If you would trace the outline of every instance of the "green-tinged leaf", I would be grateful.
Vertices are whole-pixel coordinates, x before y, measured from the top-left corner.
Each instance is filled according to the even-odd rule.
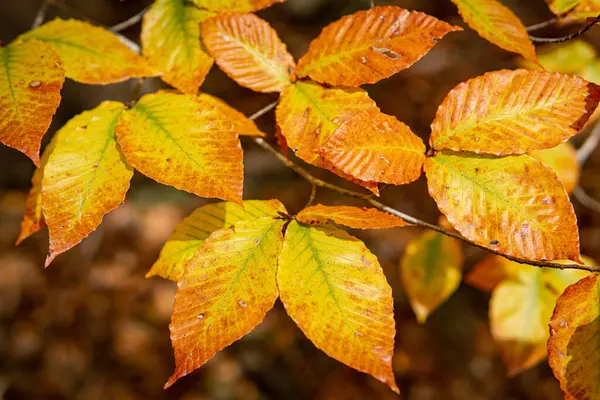
[[[398,392],[391,363],[393,353],[395,329],[393,315],[393,300],[391,290],[376,257],[367,249],[363,243],[345,232],[327,225],[315,227],[305,226],[293,220],[287,227],[283,249],[279,258],[278,283],[282,301],[288,313],[311,341],[330,356],[360,371],[370,374]]]
[[[250,221],[266,217],[276,217],[281,213],[287,212],[282,204],[276,200],[262,201],[251,200],[243,202],[243,208],[235,203],[223,202],[208,204],[199,208],[179,224],[162,249],[159,258],[145,277],[159,276],[175,281],[179,280],[184,272],[184,266],[195,254],[209,236],[215,231],[229,227],[241,221]]]
[[[28,42],[15,42],[5,47],[0,47],[0,142],[8,146],[23,152],[39,167],[39,156],[42,137],[46,133],[61,99],[60,93],[64,80],[64,71],[60,58],[53,48],[41,42],[32,40]]]
[[[239,115],[225,113],[220,109],[213,107],[206,107],[204,102],[193,96],[176,94],[165,92],[159,92],[142,97],[134,107],[123,113],[116,129],[118,141],[129,163],[137,170],[155,180],[203,197],[219,198],[241,203],[243,182],[242,148],[229,118]]]
[[[266,314],[272,307],[278,296],[278,289],[276,280],[277,266],[277,258],[281,250],[283,239],[282,231],[285,221],[267,218],[250,221],[241,221],[231,227],[213,233],[187,265],[184,275],[178,284],[172,319],[170,326],[172,344],[175,351],[176,368],[165,387],[171,386],[176,380],[200,367],[216,353],[248,333],[263,320]]]
[[[566,189],[567,193],[571,193],[578,185],[581,172],[581,168],[577,159],[577,154],[576,150],[572,144],[565,142],[554,148],[545,150],[531,152],[530,156],[540,161],[554,171]]]
[[[460,243],[456,240],[436,232],[428,232],[411,241],[407,246],[403,257],[401,261],[400,272],[402,283],[419,322],[424,323],[430,314],[451,296],[459,286],[462,278],[462,272],[463,258]]]
[[[576,39],[565,43],[550,45],[543,48],[538,55],[539,64],[546,70],[550,72],[556,72],[573,75],[580,75],[581,71],[596,59],[597,53],[595,47],[588,42],[582,39]],[[527,60],[519,61],[521,65],[530,68],[539,69],[538,65]]]

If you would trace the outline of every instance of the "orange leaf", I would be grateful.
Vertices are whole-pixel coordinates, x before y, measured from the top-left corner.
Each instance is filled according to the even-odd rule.
[[[104,102],[95,109],[83,113],[70,120],[56,135],[52,150],[44,169],[42,183],[42,204],[43,214],[50,233],[50,247],[46,262],[47,267],[56,256],[75,246],[96,229],[105,215],[123,202],[133,174],[132,168],[126,164],[116,142],[114,128],[125,106],[117,102]]]
[[[177,282],[184,275],[185,265],[196,253],[212,233],[218,230],[229,227],[240,221],[249,221],[266,217],[277,217],[280,212],[287,212],[282,204],[277,200],[261,201],[255,200],[243,201],[243,208],[239,205],[229,202],[223,202],[207,204],[199,208],[178,225],[162,249],[159,258],[145,277],[160,276]]]
[[[356,229],[382,229],[386,228],[412,226],[410,224],[395,216],[378,210],[373,208],[368,208],[345,206],[331,206],[317,205],[303,209],[297,216],[298,221],[313,224],[326,222],[330,220],[338,224],[347,226]]]
[[[141,36],[143,53],[151,63],[164,73],[161,79],[187,94],[196,94],[213,64],[214,60],[207,52],[200,39],[200,23],[215,14],[205,10],[201,10],[183,0],[157,0],[145,14],[143,19]]]
[[[321,34],[311,43],[307,54],[300,59],[298,66],[298,77],[310,77],[316,81],[336,86],[358,86],[368,83],[375,83],[409,67],[430,51],[438,40],[450,32],[462,30],[428,15],[418,12],[410,12],[399,7],[388,6],[384,7],[375,7],[346,16],[324,28]]]
[[[579,183],[581,169],[577,159],[577,154],[576,150],[572,144],[565,142],[553,148],[540,151],[534,151],[530,153],[530,156],[540,161],[554,171],[566,189],[567,193],[571,193],[576,188]]]
[[[409,242],[401,261],[400,275],[404,289],[410,301],[411,306],[415,313],[419,322],[423,323],[427,320],[428,316],[452,295],[460,284],[462,276],[463,257],[460,242],[437,232],[426,232],[418,238]]]
[[[384,114],[376,109],[370,109],[359,114],[347,121],[331,135],[323,147],[317,151],[325,160],[329,161],[343,172],[363,181],[373,181],[398,185],[410,183],[420,177],[425,159],[425,147],[421,139],[413,134],[409,127],[399,121],[395,117]]]
[[[25,153],[39,168],[39,156],[41,141],[49,126],[61,99],[60,93],[64,80],[64,71],[60,58],[53,48],[41,42],[34,40],[26,42],[15,42],[5,47],[0,47],[0,142]]]
[[[304,226],[293,220],[287,227],[283,248],[279,257],[279,266],[277,278],[281,299],[289,315],[312,342],[330,356],[357,370],[370,374],[398,393],[396,385],[391,363],[393,353],[395,330],[392,293],[377,259],[359,240],[336,228],[325,225],[316,227]]]
[[[437,150],[445,149],[502,155],[523,153],[555,147],[580,131],[596,109],[600,100],[600,87],[575,76],[526,70],[503,70],[488,73],[460,84],[451,91],[439,108],[435,119],[432,125],[431,146]]]
[[[196,6],[217,12],[230,12],[234,11],[247,12],[255,11],[269,7],[274,4],[283,2],[286,0],[191,0]]]
[[[579,237],[575,213],[563,186],[552,171],[538,161],[526,155],[499,158],[483,157],[465,153],[442,152],[426,161],[425,167],[430,193],[450,222],[462,235],[480,245],[505,254],[530,260],[566,260],[581,261],[579,253]]]
[[[549,364],[558,380],[567,400],[597,400],[599,386],[597,377],[600,373],[600,353],[597,339],[600,334],[600,287],[598,274],[593,274],[568,287],[558,300],[550,324],[550,337],[548,341]]]
[[[212,129],[217,129],[222,132],[231,132],[237,135],[244,136],[259,136],[263,137],[267,135],[259,130],[254,121],[248,119],[245,115],[218,98],[204,93],[200,93],[195,97],[206,116],[214,115],[214,119]]]
[[[509,9],[496,0],[452,0],[465,22],[483,38],[504,49],[511,52],[517,53],[532,61],[537,62],[534,46],[530,40],[529,35],[525,27],[517,16]]]
[[[258,92],[281,92],[290,82],[290,75],[295,67],[294,59],[288,52],[285,44],[281,42],[275,31],[267,22],[252,14],[231,13],[219,15],[206,21],[202,25],[202,36],[204,43],[219,66],[227,75],[241,85]]]
[[[512,262],[502,257],[494,256],[488,256],[481,262],[475,265],[465,278],[466,283],[481,290],[490,292],[494,289],[501,283],[507,280],[517,280],[520,268],[520,264]]]
[[[243,156],[240,143],[231,122],[231,118],[238,118],[239,114],[227,114],[221,109],[210,106],[206,107],[207,96],[201,100],[193,96],[176,94],[165,92],[159,92],[142,97],[133,108],[123,113],[116,128],[118,141],[129,163],[142,173],[158,181],[203,197],[212,197],[241,203],[243,184]]]
[[[277,258],[281,250],[283,239],[282,231],[285,221],[266,218],[250,221],[241,221],[227,229],[220,230],[212,234],[201,248],[187,265],[183,278],[179,281],[170,328],[172,344],[175,351],[176,369],[164,387],[170,387],[176,380],[201,366],[216,353],[248,333],[262,321],[267,313],[273,306],[278,296],[276,277],[277,265]]]
[[[24,40],[36,39],[52,46],[59,54],[64,64],[67,77],[82,83],[97,84],[104,84],[120,82],[135,77],[141,78],[156,75],[145,59],[134,52],[121,42],[117,36],[107,30],[82,21],[74,20],[63,20],[58,18],[20,36],[19,39]]]

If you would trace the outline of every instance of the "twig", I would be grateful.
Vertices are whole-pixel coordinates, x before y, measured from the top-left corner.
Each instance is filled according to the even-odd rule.
[[[312,205],[315,199],[317,190],[317,186],[315,184],[311,183],[311,191],[310,196],[304,208],[306,208]]]
[[[138,13],[133,16],[122,22],[112,26],[110,29],[115,33],[120,32],[129,28],[135,25],[141,21],[144,15],[148,9],[150,7],[146,7]]]
[[[584,143],[577,151],[577,160],[580,165],[583,166],[587,160],[595,150],[600,143],[600,124],[598,122],[592,130],[590,134]]]
[[[526,30],[529,32],[535,31],[552,25],[559,21],[562,17],[563,16],[554,16],[554,17],[546,21],[541,22],[527,27]]]
[[[439,226],[434,225],[399,211],[384,204],[375,199],[370,195],[348,190],[326,182],[312,175],[306,170],[293,162],[263,139],[259,137],[253,137],[254,142],[262,148],[275,156],[282,164],[296,172],[314,186],[328,189],[353,198],[362,199],[378,209],[398,217],[408,223],[435,231],[450,237],[460,240],[487,251],[515,262],[540,267],[545,267],[559,269],[574,269],[583,270],[591,272],[600,272],[600,267],[588,266],[576,264],[560,264],[548,261],[534,261],[506,255],[476,243],[455,232],[447,230]],[[254,120],[265,114],[276,106],[277,102],[270,104],[251,116],[250,119]]]
[[[45,19],[46,13],[50,5],[50,0],[44,0],[41,5],[37,12],[33,23],[30,29],[34,29],[38,27],[43,23]]]
[[[584,189],[580,187],[576,187],[573,192],[574,197],[583,205],[593,211],[600,213],[600,202],[596,200],[589,195],[587,193]]]
[[[600,15],[599,15],[583,27],[578,31],[572,34],[563,37],[555,38],[542,38],[529,35],[529,39],[533,42],[538,44],[545,43],[547,44],[552,43],[562,43],[576,38],[584,34],[588,31],[595,25],[600,22]]]
[[[375,0],[370,0],[370,8],[374,8],[375,6]]]

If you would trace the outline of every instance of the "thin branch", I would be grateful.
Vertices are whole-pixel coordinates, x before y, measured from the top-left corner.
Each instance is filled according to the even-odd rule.
[[[545,267],[559,269],[574,269],[583,270],[591,272],[600,272],[600,267],[587,266],[576,264],[560,264],[548,261],[534,261],[506,255],[476,243],[464,237],[457,233],[429,223],[402,212],[386,205],[377,200],[370,195],[348,190],[326,182],[312,175],[306,170],[293,162],[263,139],[259,137],[253,137],[254,142],[262,148],[275,156],[282,164],[296,172],[314,186],[328,189],[347,196],[363,200],[369,203],[374,207],[380,210],[391,214],[400,218],[406,222],[414,225],[432,230],[453,238],[463,241],[479,248],[503,257],[515,262],[540,267]],[[255,120],[276,106],[277,102],[270,104],[251,116],[250,119]]]
[[[563,37],[555,38],[542,38],[529,35],[529,39],[533,42],[538,44],[545,43],[547,44],[552,43],[562,43],[576,38],[584,34],[588,31],[595,25],[600,22],[600,15],[599,15],[591,21],[576,32],[572,34]]]
[[[370,8],[374,8],[375,6],[375,0],[370,0]]]
[[[278,105],[278,100],[267,105],[253,114],[249,117],[248,118],[253,121],[261,117],[266,114],[273,109]]]
[[[554,16],[554,17],[546,21],[541,22],[527,27],[526,30],[529,32],[535,31],[546,27],[554,25],[557,22],[563,17],[561,16]]]
[[[580,165],[583,166],[587,160],[596,149],[600,143],[600,123],[595,125],[590,134],[584,143],[577,151],[577,160]]]
[[[600,213],[600,201],[596,200],[589,195],[587,193],[584,189],[580,187],[576,187],[573,192],[574,197],[583,205],[593,211]]]
[[[146,7],[138,13],[133,16],[122,22],[112,26],[110,29],[114,32],[120,32],[129,28],[135,25],[141,21],[144,15],[148,9],[150,7]]]
[[[50,0],[44,0],[41,5],[37,12],[33,23],[30,29],[34,29],[38,27],[44,22],[46,14],[51,2]]]
[[[311,191],[310,196],[304,208],[306,208],[310,206],[314,203],[316,197],[317,187],[315,184],[311,183]]]

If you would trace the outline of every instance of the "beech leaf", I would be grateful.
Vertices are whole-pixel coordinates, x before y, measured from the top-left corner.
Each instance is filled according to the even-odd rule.
[[[209,236],[215,231],[229,227],[240,221],[250,221],[266,217],[276,217],[281,213],[287,212],[282,204],[277,200],[262,201],[251,200],[243,202],[243,208],[239,205],[229,202],[212,203],[200,207],[178,225],[162,249],[158,259],[145,277],[160,276],[177,282],[183,275],[185,264],[191,259]]]
[[[499,1],[495,0],[451,0],[457,6],[460,14],[465,22],[483,38],[496,45],[508,51],[520,54],[527,59],[532,61],[537,62],[536,57],[535,48],[530,39],[526,28],[518,17],[508,8]]]
[[[201,366],[215,354],[254,329],[264,318],[266,314],[273,306],[278,296],[278,289],[276,280],[277,258],[281,250],[283,239],[282,231],[285,221],[267,218],[248,221],[240,221],[229,228],[217,231],[210,236],[186,266],[185,272],[178,285],[170,328],[176,363],[175,371],[164,387],[170,387],[176,380]]]
[[[450,92],[439,108],[432,126],[431,146],[437,150],[444,149],[501,155],[518,154],[555,147],[580,131],[592,115],[600,100],[600,87],[575,76],[526,70],[502,70],[488,73],[460,84]]]
[[[53,48],[39,41],[33,40],[26,42],[16,41],[5,47],[0,47],[0,142],[25,153],[39,168],[41,139],[49,128],[53,116],[61,100],[60,92],[64,81],[64,70],[59,56]]]
[[[243,181],[243,155],[239,139],[233,128],[230,119],[239,117],[239,113],[229,114],[213,107],[206,107],[206,103],[193,96],[162,92],[143,96],[134,107],[123,113],[116,129],[118,141],[128,161],[133,167],[154,180],[203,197],[221,198],[241,204]]]
[[[287,227],[283,248],[279,258],[278,282],[281,299],[289,315],[312,342],[331,357],[353,368],[372,375],[398,393],[391,363],[394,344],[395,326],[393,316],[393,301],[391,289],[376,258],[361,241],[336,228],[324,225],[316,227],[302,225],[293,220]]]
[[[47,267],[56,256],[75,246],[97,228],[105,215],[123,202],[134,171],[125,161],[115,139],[115,126],[125,107],[121,102],[104,102],[95,109],[85,112],[71,119],[56,135],[51,153],[44,168],[42,183],[42,210],[50,235],[50,247],[46,262]]]
[[[480,245],[507,255],[530,260],[572,260],[580,263],[579,246],[579,237],[575,213],[564,188],[552,170],[527,155],[497,158],[477,156],[465,153],[442,152],[426,161],[425,168],[430,194],[449,221],[462,235]]]
[[[421,175],[423,165],[425,161],[425,146],[420,138],[413,134],[409,127],[399,121],[395,117],[384,114],[374,108],[363,112],[348,120],[331,135],[319,152],[325,160],[330,162],[341,171],[363,181],[372,181],[398,185],[406,184],[415,181]]]
[[[151,64],[164,73],[161,79],[187,94],[196,94],[204,81],[214,61],[205,48],[200,39],[200,23],[216,14],[200,9],[182,0],[157,0],[144,15],[141,36],[143,53]]]
[[[291,75],[296,66],[293,58],[288,52],[285,44],[280,40],[275,31],[267,22],[252,14],[229,13],[219,15],[206,21],[202,25],[202,36],[204,43],[219,66],[228,76],[240,85],[258,92],[280,92],[291,83]]]
[[[556,147],[550,149],[538,151],[534,151],[529,154],[532,157],[538,160],[553,170],[563,184],[567,192],[570,193],[578,186],[581,172],[580,166],[577,160],[577,152],[573,145],[568,142],[560,144]]]
[[[429,315],[450,297],[456,290],[461,283],[462,275],[463,258],[460,243],[455,239],[450,238],[437,232],[427,232],[408,243],[400,267],[400,274],[403,286],[419,322],[424,324]]]
[[[358,86],[368,83],[375,83],[409,67],[430,51],[440,39],[450,32],[462,30],[461,28],[452,26],[424,13],[408,11],[399,7],[386,6],[376,7],[346,16],[324,28],[319,36],[310,45],[308,52],[300,60],[298,66],[298,77],[309,77],[318,82],[336,86]]]
[[[546,0],[552,12],[559,16],[569,12],[568,17],[574,19],[594,18],[600,14],[600,3],[596,0]]]
[[[20,36],[19,39],[24,40],[36,39],[52,46],[59,54],[64,64],[67,77],[79,82],[91,84],[106,84],[120,82],[132,78],[139,78],[152,76],[156,73],[150,68],[146,60],[123,44],[116,35],[103,28],[97,27],[85,22],[76,20],[64,20],[57,18]]]
[[[317,224],[333,221],[337,224],[344,225],[354,229],[382,229],[396,227],[412,226],[400,218],[385,212],[372,208],[345,206],[331,206],[317,205],[303,209],[297,216],[297,220],[304,223]]]
[[[191,0],[196,6],[217,12],[231,12],[235,11],[244,12],[250,12],[269,7],[274,4],[283,2],[286,0]]]

